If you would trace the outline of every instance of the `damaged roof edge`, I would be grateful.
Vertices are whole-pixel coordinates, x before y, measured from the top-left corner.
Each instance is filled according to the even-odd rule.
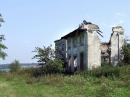
[[[87,30],[88,29],[83,29],[77,28],[77,29],[73,31],[62,37],[61,38],[61,39],[65,39],[74,35],[76,31],[77,32],[83,32]]]
[[[80,24],[78,28],[73,31],[62,37],[61,38],[61,39],[65,39],[69,37],[71,37],[76,33],[74,32],[80,33],[78,32],[83,32],[88,30],[92,30],[101,32],[99,29],[98,25],[94,24],[90,22],[88,22],[85,20],[84,19],[83,23]],[[55,42],[58,41],[57,39]],[[100,33],[99,34],[102,36]]]

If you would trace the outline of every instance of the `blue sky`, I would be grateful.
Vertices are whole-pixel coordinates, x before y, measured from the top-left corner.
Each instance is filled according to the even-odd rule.
[[[130,22],[130,1],[128,0],[0,0],[0,12],[3,16],[6,22],[4,23],[0,29],[0,33],[5,35],[6,40],[4,42],[8,48],[6,51],[8,55],[8,57],[3,62],[1,59],[1,63],[9,63],[16,59],[23,63],[30,62],[35,62],[37,61],[31,59],[34,55],[35,54],[31,52],[36,48],[34,47],[41,47],[45,45],[53,44],[53,41],[60,38],[61,36],[66,34],[78,27],[80,23],[84,20],[92,22],[98,25],[99,25],[100,29],[104,32],[103,35],[105,37],[100,40],[104,41],[108,41],[111,33],[112,32],[111,30],[112,26],[119,25],[123,26],[125,30],[125,36],[129,37],[130,39],[130,26],[129,28]]]

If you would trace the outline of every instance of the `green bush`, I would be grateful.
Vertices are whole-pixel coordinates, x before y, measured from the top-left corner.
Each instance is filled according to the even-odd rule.
[[[55,53],[54,48],[53,50],[51,45],[47,47],[43,46],[43,48],[36,47],[34,52],[37,54],[32,58],[34,58],[38,60],[37,62],[41,65],[41,67],[38,72],[37,69],[35,72],[34,70],[34,75],[37,76],[41,75],[42,74],[48,74],[59,73],[63,72],[63,66],[64,66],[62,61],[61,60],[56,58],[55,55]]]
[[[43,69],[43,71],[46,75],[47,74],[50,73],[48,74],[58,73],[62,73],[63,71],[63,62],[59,59],[53,59],[55,60],[50,60],[47,64]]]
[[[21,69],[20,64],[18,60],[16,60],[10,64],[9,69],[10,67],[10,72],[17,72]]]
[[[116,77],[120,78],[118,77],[123,78],[126,76],[126,79],[130,74],[130,66],[119,66],[115,67],[106,65],[107,66],[103,66],[89,71],[87,71],[83,73],[82,72],[83,76],[87,77],[87,76],[102,77],[111,77],[112,78]]]
[[[18,75],[26,77],[32,77],[34,73],[37,69],[38,68],[24,68],[20,69],[17,73]]]
[[[44,66],[39,68],[33,69],[32,74],[32,76],[37,77],[48,74],[55,74],[60,73],[58,74],[63,73],[64,68],[63,67],[63,62],[59,59],[55,59],[53,60],[49,60],[45,66],[44,64]]]
[[[119,77],[120,73],[120,71],[119,67],[105,66],[97,68],[96,68],[92,70],[88,71],[87,71],[83,73],[85,77],[89,75],[90,76],[101,77],[105,76],[103,77]]]
[[[123,59],[124,63],[130,64],[130,44],[126,44],[128,45],[124,45],[123,49],[124,57],[124,61]]]

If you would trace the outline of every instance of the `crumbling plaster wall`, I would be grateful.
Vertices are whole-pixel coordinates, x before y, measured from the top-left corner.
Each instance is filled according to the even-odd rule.
[[[87,41],[88,49],[87,47],[88,53],[87,55],[88,59],[88,63],[87,61],[88,69],[92,70],[90,69],[96,68],[100,66],[101,66],[101,53],[100,44],[100,40],[98,36],[97,35],[96,31],[90,32],[88,30],[87,34],[88,38],[87,36]]]
[[[111,42],[111,63],[115,65],[115,66],[123,59],[122,48],[124,44],[124,29],[120,26],[116,26],[118,27],[113,27],[112,30],[113,31],[110,42]]]
[[[89,24],[87,25],[83,25],[82,29],[87,29],[86,34],[86,45],[87,43],[86,50],[86,59],[87,63],[86,61],[87,65],[87,69],[92,70],[90,69],[96,68],[101,66],[101,50],[100,45],[101,43],[98,35],[97,34],[98,29],[99,31],[99,27],[97,25],[93,24]]]

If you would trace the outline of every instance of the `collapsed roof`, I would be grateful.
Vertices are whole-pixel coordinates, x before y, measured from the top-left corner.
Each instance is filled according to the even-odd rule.
[[[94,24],[90,22],[88,22],[84,20],[83,23],[81,23],[77,29],[69,33],[61,38],[61,39],[65,39],[69,37],[71,37],[76,33],[80,33],[86,31],[96,31],[99,35],[103,37],[101,34],[102,33],[99,28],[98,25]]]

